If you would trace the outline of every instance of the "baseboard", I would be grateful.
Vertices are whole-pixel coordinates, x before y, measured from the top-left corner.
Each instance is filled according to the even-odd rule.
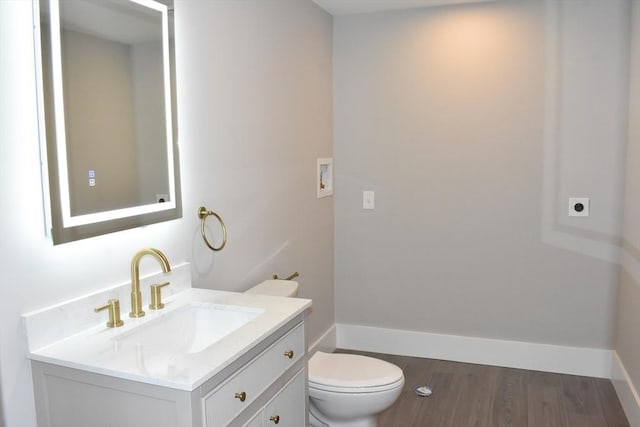
[[[439,334],[351,325],[336,324],[336,344],[338,348],[353,349],[365,351],[421,357],[516,368],[606,378],[611,378],[613,350],[562,346]]]
[[[319,350],[327,352],[333,352],[336,348],[336,325],[334,324],[328,329],[314,342],[309,346],[308,353],[312,354]]]
[[[611,379],[621,404],[631,427],[640,427],[640,397],[624,366],[618,356],[614,351],[612,373]]]

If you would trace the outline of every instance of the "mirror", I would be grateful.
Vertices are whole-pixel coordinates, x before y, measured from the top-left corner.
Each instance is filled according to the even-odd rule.
[[[39,71],[41,155],[43,167],[43,186],[49,222],[46,226],[56,244],[181,217],[177,144],[175,140],[175,102],[173,34],[173,16],[167,1],[141,0],[34,0],[36,39],[41,54]]]

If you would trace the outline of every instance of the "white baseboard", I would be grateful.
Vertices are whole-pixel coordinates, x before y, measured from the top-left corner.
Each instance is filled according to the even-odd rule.
[[[613,354],[613,350],[562,346],[439,334],[351,325],[336,324],[337,337],[336,344],[338,348],[420,357],[515,368],[606,378],[611,378]]]
[[[328,329],[314,342],[309,346],[308,353],[312,354],[319,350],[327,352],[333,352],[336,348],[336,326],[335,324]]]
[[[616,353],[614,352],[612,372],[611,379],[617,394],[628,420],[631,427],[640,427],[640,397],[624,366]]]

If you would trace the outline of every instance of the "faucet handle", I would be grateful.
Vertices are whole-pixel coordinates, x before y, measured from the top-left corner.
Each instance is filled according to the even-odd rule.
[[[151,286],[151,304],[149,305],[149,309],[156,310],[164,308],[164,304],[162,303],[161,288],[169,285],[171,282],[166,282],[162,284],[155,284]]]
[[[106,326],[110,328],[119,327],[124,324],[120,317],[120,304],[118,299],[110,299],[105,305],[95,308],[94,310],[96,313],[106,309],[108,309],[109,317],[109,321],[106,322]]]
[[[297,271],[285,278],[284,279],[277,276],[279,275],[276,274],[272,275],[272,279],[275,280],[292,280],[296,278],[300,275]]]

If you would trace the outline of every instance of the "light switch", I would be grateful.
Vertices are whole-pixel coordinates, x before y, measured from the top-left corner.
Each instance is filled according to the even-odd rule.
[[[375,209],[375,192],[373,191],[363,191],[363,209],[366,209],[371,210]]]

